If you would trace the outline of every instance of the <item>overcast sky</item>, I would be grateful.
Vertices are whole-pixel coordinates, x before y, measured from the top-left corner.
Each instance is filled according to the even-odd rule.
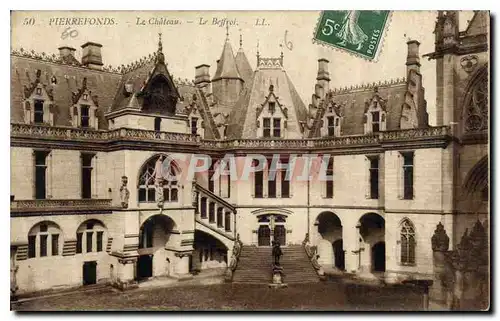
[[[215,62],[219,59],[226,34],[223,18],[227,18],[232,22],[236,19],[238,25],[231,25],[229,29],[231,43],[236,54],[239,47],[240,33],[243,38],[243,47],[252,67],[256,65],[257,41],[261,57],[278,57],[281,51],[280,44],[284,44],[285,34],[289,45],[283,47],[285,68],[306,105],[308,105],[314,88],[318,58],[328,58],[332,88],[347,86],[404,77],[406,73],[405,63],[407,50],[406,42],[409,38],[421,42],[420,51],[421,56],[434,50],[434,25],[437,13],[432,11],[393,11],[378,62],[369,62],[339,51],[312,43],[313,34],[320,12],[316,11],[208,12],[151,12],[114,12],[110,11],[74,12],[33,12],[25,11],[12,13],[12,49],[21,48],[52,54],[57,52],[58,47],[66,45],[77,49],[77,57],[81,56],[81,45],[88,41],[102,44],[103,64],[108,65],[127,64],[157,50],[158,32],[162,32],[163,48],[169,70],[176,77],[194,79],[194,66],[204,63],[211,65],[210,72],[212,76],[215,72]],[[435,120],[435,63],[421,58],[421,67],[431,125]],[[472,17],[473,12],[462,12],[460,16],[461,31],[465,29],[467,21]],[[181,23],[176,25],[164,25],[150,24],[156,18]],[[101,24],[113,21],[114,25],[93,25],[99,20]],[[64,25],[69,22],[84,25]],[[69,20],[64,18],[88,18]]]

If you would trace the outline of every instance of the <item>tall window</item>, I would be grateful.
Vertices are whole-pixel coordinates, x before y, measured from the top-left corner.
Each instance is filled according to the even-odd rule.
[[[257,198],[262,198],[263,196],[263,172],[261,169],[260,171],[256,171],[254,174],[254,197]],[[256,163],[254,162],[253,166],[256,166]]]
[[[379,111],[375,111],[373,112],[372,113],[372,132],[379,132],[380,130],[380,113]]]
[[[43,123],[44,119],[44,101],[40,100],[35,100],[34,103],[34,123]]]
[[[161,123],[162,119],[160,117],[156,117],[154,120],[154,130],[157,131],[161,131]]]
[[[370,198],[373,199],[378,199],[379,195],[379,156],[369,157],[370,163]]]
[[[81,197],[84,199],[89,199],[93,196],[91,195],[92,189],[92,159],[94,156],[94,154],[81,153],[81,166],[82,164],[81,173]]]
[[[405,219],[401,225],[400,237],[401,243],[401,263],[404,264],[411,265],[415,264],[415,249],[416,245],[415,238],[415,230],[413,224],[409,220]]]
[[[281,137],[281,119],[279,118],[273,118],[273,137]]]
[[[290,196],[290,182],[287,178],[287,169],[289,169],[289,161],[288,159],[285,159],[281,160],[282,165],[286,165],[286,168],[285,168],[280,171],[281,179],[281,197],[284,198],[289,198]]]
[[[413,199],[414,195],[413,184],[414,160],[414,152],[402,152],[403,160],[403,199]]]
[[[43,222],[36,225],[32,228],[28,234],[28,257],[31,258],[38,257],[55,256],[59,255],[60,241],[60,236],[61,232],[58,226],[53,223],[49,222]]]
[[[265,138],[271,137],[271,119],[269,118],[263,118],[263,137],[267,137]]]
[[[151,202],[155,202],[156,200],[155,175],[156,176],[155,170],[156,162],[160,156],[158,156],[149,160],[142,168],[138,184],[138,199],[140,203]],[[172,163],[169,169],[170,175],[163,175],[162,185],[165,202],[178,202],[178,192],[177,171]],[[163,168],[158,170],[163,171]]]
[[[105,229],[104,225],[98,221],[94,220],[90,220],[85,222],[81,224],[77,231],[77,240],[76,253],[83,253],[102,252],[104,247],[103,244],[105,241],[104,235]]]
[[[332,175],[333,177],[333,158],[334,157],[330,156],[326,172],[327,177],[330,177],[325,183],[326,183],[326,197],[329,198],[333,198],[333,180],[331,177]]]
[[[191,133],[194,135],[196,135],[198,130],[197,126],[198,118],[192,117],[191,120]]]
[[[81,127],[84,128],[88,128],[90,124],[90,107],[86,105],[81,105]]]
[[[46,159],[49,152],[47,151],[34,151],[35,165],[35,199],[46,199],[46,174],[47,168]]]
[[[335,134],[335,118],[333,116],[329,116],[328,118],[327,116],[327,123],[328,135],[329,137],[333,137]]]

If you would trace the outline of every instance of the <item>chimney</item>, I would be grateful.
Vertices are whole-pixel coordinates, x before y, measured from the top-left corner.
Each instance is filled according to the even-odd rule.
[[[65,46],[58,48],[60,56],[60,58],[62,58],[64,60],[71,56],[74,57],[75,55],[76,49],[73,48],[68,46]]]
[[[420,71],[419,47],[420,43],[416,40],[411,40],[407,42],[407,51],[408,51],[406,63],[407,69],[407,76],[410,71],[410,70],[414,70],[419,73]]]
[[[211,83],[209,71],[210,66],[206,64],[201,64],[203,65],[196,66],[195,69],[195,77],[194,84],[199,88],[203,90],[205,94],[211,93],[210,86]]]
[[[322,58],[318,60],[317,84],[321,85],[323,89],[322,93],[321,98],[324,98],[324,94],[329,90],[329,85],[330,79],[329,75],[328,66],[329,61],[324,58]]]
[[[103,64],[102,61],[101,49],[102,45],[97,43],[89,42],[88,42],[81,46],[82,50],[83,48],[82,57],[82,65],[88,67],[92,69],[102,69]]]

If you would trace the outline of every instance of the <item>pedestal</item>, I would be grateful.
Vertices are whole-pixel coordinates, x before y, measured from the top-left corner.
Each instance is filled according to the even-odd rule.
[[[131,256],[127,257],[123,256],[118,257],[117,272],[117,277],[115,282],[113,286],[121,290],[125,290],[139,287],[135,278],[135,272],[137,261],[137,256]]]
[[[176,261],[175,268],[175,277],[179,279],[180,280],[185,280],[190,279],[193,277],[191,273],[190,275],[189,268],[189,257],[193,254],[190,252],[188,253],[186,252],[182,253],[176,253],[175,255],[177,259]]]

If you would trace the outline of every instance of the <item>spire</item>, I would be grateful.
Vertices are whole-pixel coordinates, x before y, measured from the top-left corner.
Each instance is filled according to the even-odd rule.
[[[221,56],[217,65],[217,69],[213,79],[211,80],[215,81],[223,78],[228,79],[242,79],[239,73],[236,65],[235,58],[232,47],[229,40],[229,28],[226,24],[226,39]]]
[[[242,35],[240,32],[240,42],[239,40],[240,50],[242,47]]]

